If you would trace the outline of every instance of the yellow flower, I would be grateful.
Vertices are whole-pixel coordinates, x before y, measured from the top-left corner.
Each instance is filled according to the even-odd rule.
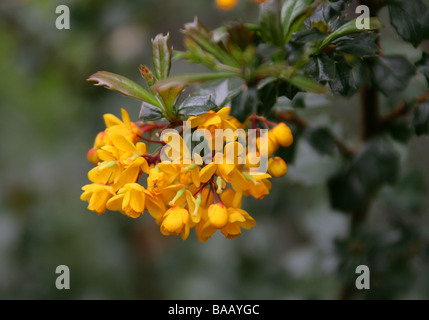
[[[191,219],[189,218],[189,214],[187,210],[183,208],[177,206],[173,206],[173,207],[166,211],[163,218],[160,228],[162,234],[166,235],[170,235],[172,234],[177,235],[181,234],[182,239],[186,240],[189,235],[190,231],[190,227]]]
[[[117,194],[108,201],[106,205],[107,209],[114,211],[119,211],[128,216],[134,218],[138,218],[143,212],[145,208],[146,191],[142,185],[135,183],[129,183],[119,190]]]
[[[237,128],[231,120],[231,116],[229,114],[231,107],[225,107],[216,112],[211,110],[204,114],[196,116],[192,116],[187,120],[191,122],[191,128],[195,128],[208,130],[209,131],[212,142],[220,132],[216,133],[216,129],[221,129],[225,130],[226,129],[237,130]],[[213,145],[211,145],[211,146],[213,150]]]
[[[234,238],[241,235],[241,228],[248,229],[252,228],[252,227],[256,226],[255,220],[244,210],[236,208],[230,207],[232,208],[228,208],[228,223],[221,229],[221,233],[227,238]]]
[[[89,184],[82,187],[84,191],[80,197],[82,201],[89,201],[88,209],[95,212],[100,215],[104,213],[106,209],[106,204],[110,198],[114,195],[114,189],[110,186],[105,185],[101,184]]]
[[[256,222],[246,211],[241,209],[242,197],[242,192],[235,192],[231,189],[227,189],[221,196],[222,201],[228,208],[228,223],[221,229],[221,233],[227,238],[234,238],[241,235],[241,228],[248,229],[252,227],[256,226]]]
[[[103,138],[105,142],[105,144],[109,144],[110,140],[113,135],[119,135],[124,136],[130,139],[134,143],[139,141],[142,133],[138,126],[133,122],[131,122],[128,112],[123,108],[121,109],[122,117],[122,121],[112,114],[107,114],[103,115],[106,126],[105,134]]]

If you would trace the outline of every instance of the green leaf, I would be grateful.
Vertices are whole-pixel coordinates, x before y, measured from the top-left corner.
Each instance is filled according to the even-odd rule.
[[[291,39],[293,42],[302,43],[311,43],[315,42],[320,41],[326,37],[326,33],[323,32],[316,28],[312,28],[298,33],[294,33],[294,34]]]
[[[257,107],[259,102],[258,95],[258,91],[255,87],[250,87],[244,90],[243,90],[236,96],[231,100],[231,115],[235,117],[240,121],[243,122],[246,120],[247,116],[257,111]]]
[[[260,9],[259,20],[261,36],[264,42],[268,42],[281,47],[284,43],[284,35],[282,31],[283,30],[280,18],[280,1],[272,0],[268,0],[260,5]]]
[[[286,42],[290,39],[295,28],[292,27],[295,21],[302,15],[306,13],[308,8],[310,7],[314,0],[287,0],[283,2],[281,9],[281,22],[282,24],[284,37]],[[303,18],[307,18],[307,15],[304,15]],[[312,12],[308,12],[308,16],[309,14]],[[302,18],[300,22],[303,22]]]
[[[397,55],[392,55],[390,56],[380,56],[374,59],[372,66],[373,80],[373,85],[379,89],[383,94],[387,96],[405,89],[413,76],[415,75],[416,69],[405,57]]]
[[[388,2],[388,5],[390,17],[390,22],[402,39],[411,43],[415,48],[424,40],[429,39],[429,8],[420,0],[394,0]]]
[[[294,76],[287,80],[287,81],[294,86],[305,91],[320,94],[325,94],[328,92],[328,88],[308,78],[301,76]]]
[[[258,87],[258,97],[259,103],[257,109],[258,114],[266,116],[269,116],[277,100],[278,85],[277,81],[272,81],[267,83],[261,87]]]
[[[191,96],[184,100],[182,104],[176,109],[181,115],[186,116],[195,116],[206,113],[210,110],[216,108],[217,106],[212,100],[212,95],[208,95],[204,96]]]
[[[356,78],[353,67],[349,64],[343,56],[337,56],[335,63],[335,75],[331,82],[329,82],[330,87],[333,92],[340,95],[348,97],[355,93],[358,88],[358,81]]]
[[[328,188],[332,207],[342,211],[355,211],[364,208],[371,196],[386,184],[392,184],[398,180],[400,168],[400,159],[398,154],[391,145],[383,137],[379,137],[367,142],[352,163],[334,176],[328,182]]]
[[[139,118],[143,121],[147,122],[148,121],[154,121],[163,118],[163,115],[160,109],[150,104],[144,102],[141,107]]]
[[[318,127],[314,128],[309,128],[306,132],[306,137],[311,146],[319,153],[322,155],[332,155],[335,150],[335,142],[334,137],[332,133],[328,128],[322,127]]]
[[[161,108],[159,101],[151,94],[143,88],[131,80],[125,77],[112,73],[104,71],[100,71],[88,77],[87,81],[95,81],[97,82],[96,86],[104,86],[110,90],[116,91],[126,96],[142,101],[149,103],[159,108]]]
[[[317,82],[325,83],[326,81],[330,81],[334,78],[335,74],[335,61],[331,59],[325,55],[318,55],[312,57],[307,65],[307,69],[310,75],[315,78]]]
[[[346,170],[338,173],[328,180],[328,187],[330,202],[333,209],[339,210],[345,212],[352,212],[360,209],[365,206],[368,196],[364,185],[361,178],[356,171],[350,170]]]
[[[413,123],[412,123],[414,128],[417,135],[429,134],[429,102],[425,102],[425,103],[420,104],[416,109],[414,116]]]
[[[385,184],[393,184],[397,179],[399,175],[400,165],[400,158],[398,154],[391,144],[382,137],[378,137],[371,140],[366,143],[359,154],[356,158],[353,167],[361,177],[367,188],[370,191],[376,190]]]
[[[356,19],[355,19],[346,23],[334,31],[328,36],[324,39],[319,47],[319,51],[324,47],[330,44],[337,39],[350,34],[363,32],[362,31],[362,30],[357,28],[356,23]],[[378,29],[383,27],[383,26],[379,20],[375,17],[371,18],[370,19],[370,29],[367,30],[373,30]]]
[[[429,85],[429,55],[427,52],[423,52],[422,54],[422,58],[418,61],[415,64],[419,71],[420,72],[424,75]]]
[[[185,86],[192,83],[201,82],[206,82],[215,80],[226,79],[239,76],[238,74],[230,72],[217,72],[219,73],[212,72],[207,73],[201,73],[189,74],[174,76],[168,78],[157,82],[154,86],[156,88],[160,88],[165,89],[172,86]]]
[[[159,94],[163,100],[165,105],[166,109],[171,110],[177,98],[180,94],[184,88],[186,86],[183,84],[175,84],[177,85],[172,86],[174,85],[163,87],[158,87],[155,89]]]
[[[211,95],[214,102],[217,106],[223,106],[226,102],[228,100],[229,94],[229,82],[230,81],[227,80],[223,81],[219,84],[215,86],[211,86],[208,88],[204,88],[200,90],[201,94],[204,95]]]
[[[166,79],[169,75],[171,66],[171,62],[173,50],[168,44],[169,38],[169,33],[165,36],[159,33],[152,41],[153,61],[156,78],[159,80]]]
[[[369,34],[363,35],[356,37],[344,37],[339,39],[335,42],[336,50],[356,56],[361,58],[372,57],[376,56],[380,49],[376,43],[376,38],[377,40],[378,34]]]

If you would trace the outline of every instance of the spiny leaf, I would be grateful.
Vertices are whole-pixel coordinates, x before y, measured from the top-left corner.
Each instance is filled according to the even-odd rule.
[[[330,44],[335,40],[346,35],[355,33],[362,32],[362,30],[357,28],[356,23],[356,19],[355,19],[346,23],[334,31],[328,36],[324,39],[319,47],[319,51],[320,50],[324,47]],[[371,18],[370,19],[370,29],[368,30],[373,30],[382,28],[383,26],[379,20],[375,17]]]
[[[173,50],[168,44],[169,38],[169,34],[165,35],[159,34],[152,40],[153,60],[155,73],[157,80],[165,79],[169,76],[171,65],[171,61]]]
[[[147,102],[160,108],[161,108],[159,101],[152,95],[143,88],[131,80],[125,77],[109,72],[104,71],[100,71],[88,77],[87,81],[96,81],[96,86],[105,86],[107,89],[119,92],[125,96],[131,97],[141,101]]]

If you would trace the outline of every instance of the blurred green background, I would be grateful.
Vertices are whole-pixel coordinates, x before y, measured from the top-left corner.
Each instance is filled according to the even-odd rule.
[[[258,226],[232,241],[218,233],[206,243],[199,243],[193,233],[187,241],[162,235],[153,219],[147,214],[136,220],[112,212],[99,216],[86,209],[87,204],[79,200],[82,185],[89,183],[86,175],[91,166],[86,159],[86,152],[92,145],[95,135],[104,128],[102,115],[109,112],[119,116],[121,107],[126,108],[133,119],[137,121],[140,103],[86,82],[87,77],[97,71],[104,70],[120,74],[142,83],[137,67],[141,64],[151,65],[151,39],[158,33],[170,33],[170,41],[175,49],[183,49],[180,29],[197,15],[211,29],[231,20],[257,21],[258,6],[250,0],[242,0],[233,11],[220,11],[212,0],[91,0],[30,0],[0,0],[0,126],[1,137],[0,160],[0,299],[336,299],[340,297],[343,277],[357,277],[354,272],[359,260],[346,256],[339,259],[338,239],[347,239],[349,216],[331,209],[324,182],[340,165],[339,155],[320,155],[302,138],[297,145],[297,155],[286,176],[275,180],[271,194],[263,200],[246,200],[244,205],[257,222]],[[371,209],[367,225],[371,237],[373,231],[378,235],[373,265],[368,266],[378,274],[367,297],[428,299],[429,295],[428,250],[429,236],[428,205],[429,167],[429,137],[412,138],[408,145],[397,145],[402,165],[400,182],[395,186],[383,188]],[[300,111],[305,118],[332,126],[351,143],[358,138],[360,117],[358,97],[348,100],[308,95],[308,108]],[[419,59],[420,51],[404,43],[392,32],[386,18],[382,41],[385,52],[404,54],[414,61]],[[71,15],[71,30],[57,30],[55,8],[61,4],[69,5]],[[67,265],[70,269],[71,290],[58,290],[55,286],[57,265]],[[424,77],[416,75],[407,91],[411,95],[425,89]],[[193,71],[195,67],[179,61],[172,68],[172,74]],[[411,257],[398,265],[385,263],[400,254]],[[394,223],[399,220],[407,226],[398,231]],[[343,268],[344,261],[350,262],[350,268]]]

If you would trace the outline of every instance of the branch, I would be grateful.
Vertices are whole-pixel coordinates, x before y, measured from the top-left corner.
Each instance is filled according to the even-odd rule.
[[[386,128],[387,126],[398,118],[402,116],[407,114],[410,109],[408,104],[404,101],[403,101],[397,105],[392,111],[384,116],[380,119],[380,124],[382,128]],[[427,92],[422,95],[416,98],[415,102],[419,104],[429,100],[429,92]]]

